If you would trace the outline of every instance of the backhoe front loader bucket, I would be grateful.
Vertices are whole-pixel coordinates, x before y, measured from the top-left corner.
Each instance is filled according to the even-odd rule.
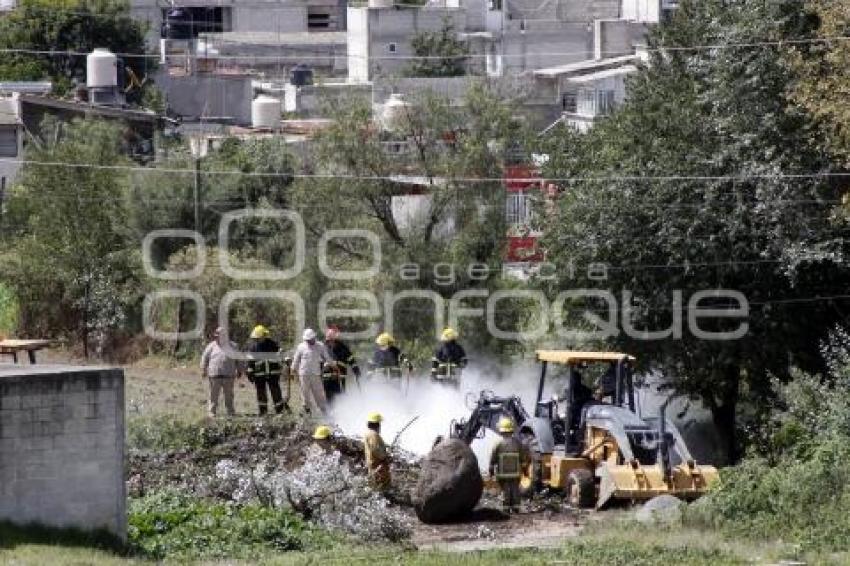
[[[663,494],[668,494],[687,500],[695,499],[704,494],[710,485],[719,479],[718,471],[712,466],[697,466],[693,464],[681,464],[672,468],[669,478],[666,479],[661,465],[643,466],[636,462],[630,464],[618,465],[603,465],[596,470],[600,480],[596,508],[600,509],[612,500],[647,500]]]

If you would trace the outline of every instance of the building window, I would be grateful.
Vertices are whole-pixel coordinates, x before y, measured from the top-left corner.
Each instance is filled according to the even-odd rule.
[[[573,113],[577,113],[577,96],[575,92],[567,92],[562,94],[562,108],[564,112]]]
[[[532,220],[531,205],[528,193],[508,193],[506,203],[506,221],[508,225],[527,224]]]
[[[308,30],[327,30],[331,28],[331,15],[326,11],[314,11],[314,8],[308,6]]]
[[[394,53],[397,51],[397,47],[396,43],[389,43],[387,47],[389,53]]]
[[[611,113],[615,106],[615,94],[613,90],[604,90],[584,89],[579,91],[577,105],[577,113],[587,116],[591,116],[606,115]]]
[[[18,146],[17,125],[4,125],[0,127],[0,157],[17,157],[18,153]]]

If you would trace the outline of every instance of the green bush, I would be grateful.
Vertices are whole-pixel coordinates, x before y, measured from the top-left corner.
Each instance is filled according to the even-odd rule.
[[[19,309],[17,300],[12,291],[7,285],[0,283],[0,335],[13,335],[17,327]]]
[[[129,420],[127,431],[127,444],[131,449],[156,451],[165,450],[195,449],[203,447],[204,442],[204,424],[197,422],[189,422],[177,419],[169,420],[159,420],[143,418]]]
[[[255,505],[242,506],[213,502],[184,494],[174,490],[165,490],[142,498],[130,500],[128,539],[130,544],[139,554],[158,559],[240,558],[245,559],[257,558],[269,553],[304,549],[306,540],[312,539],[310,530],[299,518],[288,511]]]
[[[754,538],[781,539],[800,545],[805,551],[850,551],[850,513],[850,446],[850,375],[846,362],[829,376],[823,377],[797,373],[791,384],[777,385],[778,405],[767,426],[770,433],[761,445],[766,453],[750,456],[737,466],[722,471],[720,485],[691,507],[686,519],[697,524],[713,526],[731,534]]]

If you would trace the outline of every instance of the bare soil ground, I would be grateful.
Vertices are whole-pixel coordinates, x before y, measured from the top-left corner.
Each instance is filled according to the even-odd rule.
[[[422,550],[437,550],[461,552],[499,548],[554,547],[561,545],[566,538],[577,536],[586,520],[586,514],[567,508],[560,508],[555,502],[544,506],[531,504],[518,514],[506,515],[500,511],[496,498],[488,494],[468,519],[456,523],[441,525],[427,525],[417,522],[412,541],[415,546]]]

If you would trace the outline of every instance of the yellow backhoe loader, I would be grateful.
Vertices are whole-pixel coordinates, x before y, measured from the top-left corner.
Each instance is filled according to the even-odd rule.
[[[537,351],[541,371],[533,417],[528,414],[517,396],[498,397],[489,391],[481,392],[469,419],[451,423],[450,436],[470,443],[487,429],[495,430],[499,419],[506,416],[514,420],[517,437],[528,446],[533,456],[531,466],[525,471],[522,482],[525,491],[547,488],[565,491],[571,504],[577,507],[601,507],[613,500],[645,500],[663,494],[669,494],[685,499],[696,499],[719,477],[715,467],[695,463],[677,427],[665,417],[666,403],[662,405],[658,414],[646,417],[636,410],[633,369],[635,358],[627,354],[606,352]],[[564,366],[567,371],[567,384],[562,394],[543,399],[549,365]],[[594,389],[583,384],[581,372],[597,368],[599,376]]]

